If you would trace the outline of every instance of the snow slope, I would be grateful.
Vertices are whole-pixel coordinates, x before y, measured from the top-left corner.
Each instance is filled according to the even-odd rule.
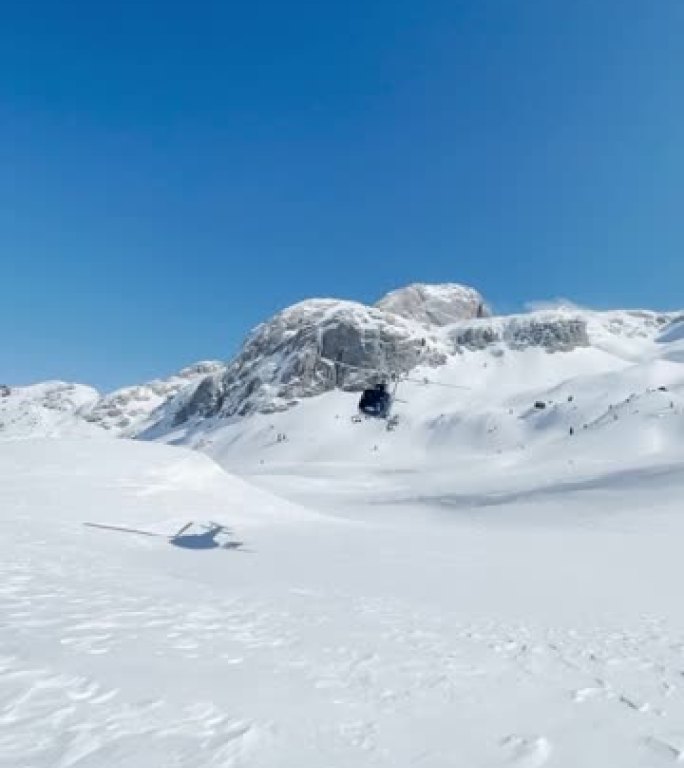
[[[557,768],[653,767],[677,764],[684,754],[683,617],[681,609],[684,462],[648,459],[635,466],[584,474],[553,458],[522,476],[505,455],[458,470],[461,462],[414,471],[333,462],[292,466],[278,474],[273,466],[257,465],[253,479],[290,497],[289,503],[227,474],[202,454],[148,443],[108,440],[29,440],[0,443],[0,766],[36,768],[77,768],[173,766],[177,768],[296,768],[553,766]],[[172,534],[186,522],[213,520],[232,528],[227,542],[244,541],[242,549],[190,547],[198,525],[175,541],[145,533]]]
[[[353,422],[359,394],[336,389],[316,397],[299,398],[293,408],[269,413],[257,413],[248,418],[205,417],[175,426],[168,422],[151,437],[204,450],[227,468],[249,473],[255,468],[344,461],[350,468],[370,466],[415,471],[433,466],[468,467],[470,462],[490,462],[499,456],[515,467],[542,467],[548,460],[592,465],[642,461],[643,457],[678,458],[684,449],[684,369],[680,341],[667,341],[671,328],[656,313],[590,312],[572,310],[468,321],[443,328],[444,338],[458,340],[458,349],[440,366],[417,366],[399,386],[394,412],[399,417],[398,429],[388,432],[383,421]]]

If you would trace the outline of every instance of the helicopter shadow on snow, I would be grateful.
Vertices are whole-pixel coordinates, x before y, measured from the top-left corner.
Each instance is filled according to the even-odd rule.
[[[192,550],[204,550],[219,549],[236,550],[245,552],[243,542],[232,539],[223,542],[219,537],[223,535],[232,536],[232,531],[225,526],[213,523],[211,523],[203,530],[199,532],[187,532],[188,526],[182,529],[175,535],[169,538],[169,543],[173,546],[183,549]]]
[[[200,534],[187,534],[172,538],[168,541],[171,545],[182,549],[195,550],[224,549],[232,549],[237,550],[242,548],[243,542],[232,541],[220,543],[208,533],[202,533]]]
[[[220,549],[238,551],[244,553],[253,552],[253,550],[244,549],[244,543],[233,538],[233,531],[227,527],[216,523],[203,524],[189,523],[184,526],[174,535],[168,536],[152,531],[148,531],[127,527],[89,522],[85,522],[83,526],[104,530],[155,537],[164,538],[173,546],[181,549],[201,551]]]

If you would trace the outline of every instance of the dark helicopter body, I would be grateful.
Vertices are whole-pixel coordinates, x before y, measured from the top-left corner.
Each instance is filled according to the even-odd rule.
[[[359,411],[364,415],[372,417],[385,419],[389,417],[392,404],[392,397],[385,382],[380,382],[373,387],[364,390],[359,402]]]
[[[454,385],[430,380],[426,377],[422,379],[412,378],[405,373],[391,372],[354,365],[322,356],[319,351],[317,360],[323,360],[327,363],[354,371],[374,374],[372,378],[376,383],[364,389],[358,404],[358,414],[353,416],[352,421],[359,423],[364,417],[385,420],[388,431],[394,430],[398,423],[398,417],[392,414],[394,402],[405,402],[396,397],[399,383],[405,381],[426,385],[433,385],[445,387],[452,389],[470,389],[466,386]],[[421,345],[425,347],[425,339]]]

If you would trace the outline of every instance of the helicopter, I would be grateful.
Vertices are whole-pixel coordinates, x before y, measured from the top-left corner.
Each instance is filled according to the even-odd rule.
[[[358,406],[359,412],[371,417],[380,418],[388,418],[393,402],[393,396],[390,392],[386,381],[382,380],[372,387],[363,390]]]
[[[411,377],[405,373],[389,372],[374,368],[359,366],[328,358],[319,354],[318,359],[354,371],[365,373],[369,375],[369,383],[362,391],[358,404],[358,413],[352,417],[352,421],[359,423],[365,418],[384,420],[388,431],[393,430],[397,425],[399,420],[397,415],[393,414],[393,407],[396,402],[402,402],[397,397],[397,391],[400,382],[410,382],[425,385],[432,385],[454,389],[467,390],[469,387],[444,383],[424,377],[420,379]]]
[[[318,359],[352,371],[368,374],[368,382],[362,391],[358,404],[358,413],[351,419],[356,422],[362,421],[363,417],[389,421],[393,418],[396,425],[396,417],[391,416],[392,408],[394,403],[399,382],[399,375],[395,373],[388,373],[379,369],[363,367],[324,357],[320,355]]]

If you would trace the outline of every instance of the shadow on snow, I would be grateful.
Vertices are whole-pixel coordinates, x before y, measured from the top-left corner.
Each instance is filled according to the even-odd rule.
[[[205,529],[200,532],[188,532],[195,524],[191,522],[187,524],[174,535],[170,536],[154,532],[127,527],[86,522],[83,524],[87,527],[154,537],[166,538],[171,545],[179,548],[191,550],[202,550],[217,549],[242,550],[243,542],[235,540],[224,541],[218,540],[221,535],[232,535],[232,531],[225,526],[215,523],[201,526]]]

